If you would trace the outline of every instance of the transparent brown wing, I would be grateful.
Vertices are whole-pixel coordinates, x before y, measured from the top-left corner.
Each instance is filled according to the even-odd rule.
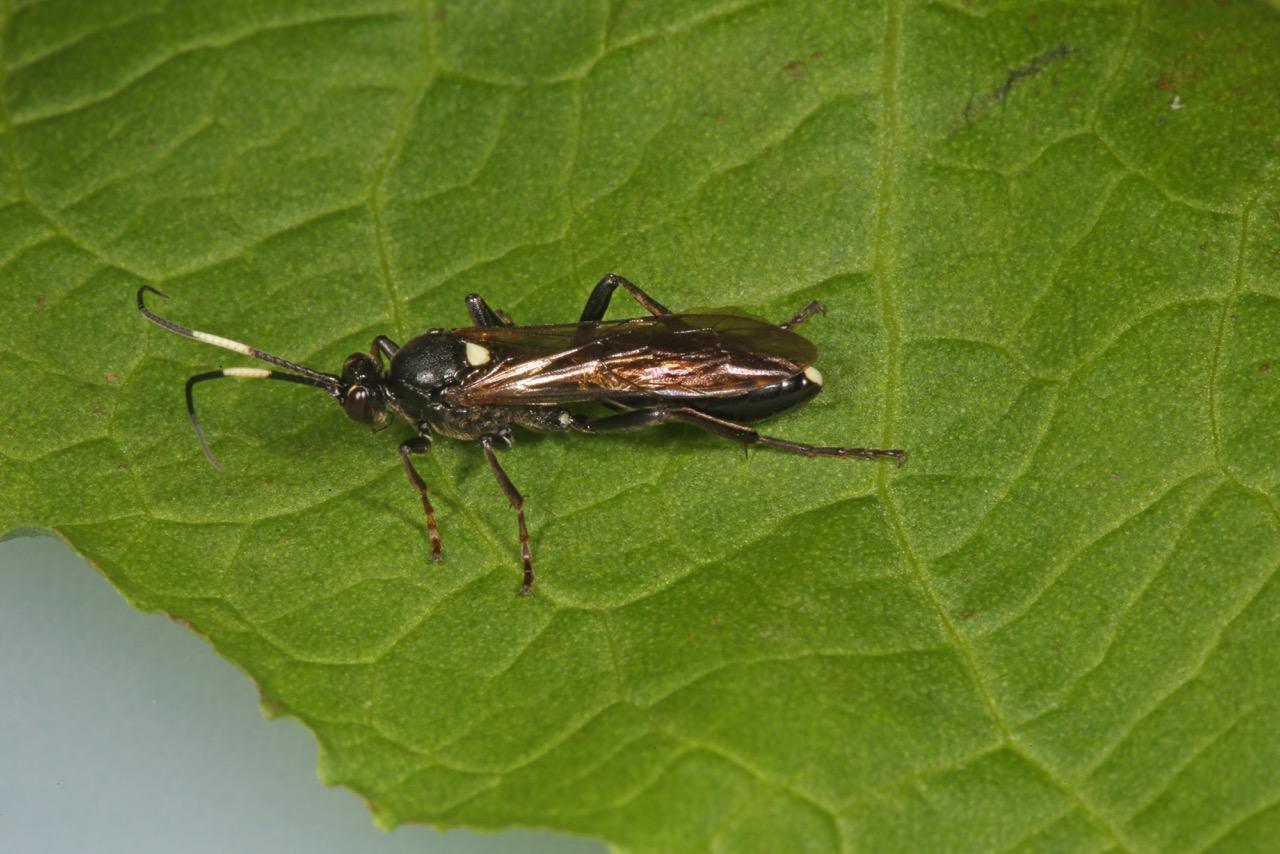
[[[816,349],[810,341],[761,319],[739,314],[711,313],[667,315],[597,323],[452,329],[457,336],[490,349],[494,367],[457,389],[455,400],[459,405],[513,405],[542,402],[581,402],[604,399],[643,398],[665,400],[734,396],[787,379],[802,371],[816,359]]]

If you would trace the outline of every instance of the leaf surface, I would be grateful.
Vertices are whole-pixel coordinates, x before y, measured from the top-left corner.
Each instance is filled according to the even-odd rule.
[[[94,562],[132,603],[186,620],[259,683],[267,711],[298,717],[321,742],[321,777],[366,796],[381,822],[554,827],[603,837],[622,850],[1248,850],[1280,834],[1280,171],[1280,16],[1264,3],[437,3],[357,2],[131,3],[49,0],[3,7],[0,383],[0,530],[53,529]],[[525,495],[540,579],[535,597],[521,598],[513,515],[475,448],[440,440],[424,463],[448,558],[431,566],[419,507],[393,454],[404,427],[370,437],[314,390],[254,383],[204,385],[198,399],[222,472],[204,464],[181,408],[182,379],[237,359],[145,324],[132,296],[146,282],[171,294],[163,314],[328,371],[383,332],[401,341],[429,327],[465,324],[462,295],[475,290],[523,323],[569,321],[604,272],[622,272],[675,309],[732,304],[779,321],[815,297],[830,309],[803,329],[820,347],[826,393],[767,428],[793,440],[908,448],[906,468],[751,453],[682,427],[612,437],[523,437],[504,463]]]

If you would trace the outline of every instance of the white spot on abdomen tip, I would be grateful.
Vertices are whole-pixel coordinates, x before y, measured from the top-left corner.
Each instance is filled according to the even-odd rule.
[[[192,330],[192,337],[202,342],[247,355],[253,356],[253,350],[246,345],[236,341],[219,336],[197,330]]]
[[[491,354],[488,349],[480,345],[470,342],[466,342],[466,358],[468,363],[472,366],[480,366],[488,363],[491,359]]]
[[[267,369],[244,367],[237,367],[235,368],[227,368],[222,370],[223,376],[227,377],[243,379],[266,379],[271,375],[271,371]]]
[[[810,366],[805,368],[804,375],[809,381],[817,385],[823,385],[823,376],[815,367]]]

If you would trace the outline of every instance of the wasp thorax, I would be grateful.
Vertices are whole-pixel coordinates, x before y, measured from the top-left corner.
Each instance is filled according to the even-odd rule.
[[[474,369],[473,357],[477,357],[474,348],[469,349],[468,343],[449,331],[434,330],[411,340],[399,349],[392,360],[388,376],[388,381],[396,398],[402,400],[419,397],[433,397],[445,388],[458,383]]]

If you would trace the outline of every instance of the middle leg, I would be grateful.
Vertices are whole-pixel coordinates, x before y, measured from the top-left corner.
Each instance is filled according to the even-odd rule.
[[[585,305],[579,320],[583,323],[600,321],[604,315],[614,292],[620,285],[642,306],[652,314],[657,316],[671,314],[669,310],[638,287],[623,277],[609,272],[594,287]]]
[[[513,325],[511,320],[503,311],[492,309],[478,293],[471,293],[464,298],[472,318],[477,327],[497,327]]]
[[[493,438],[485,436],[480,442],[488,463],[501,488],[517,515],[523,572],[523,580],[521,593],[526,595],[531,593],[535,578],[532,564],[531,547],[523,508],[524,498],[501,466],[493,449]]]

